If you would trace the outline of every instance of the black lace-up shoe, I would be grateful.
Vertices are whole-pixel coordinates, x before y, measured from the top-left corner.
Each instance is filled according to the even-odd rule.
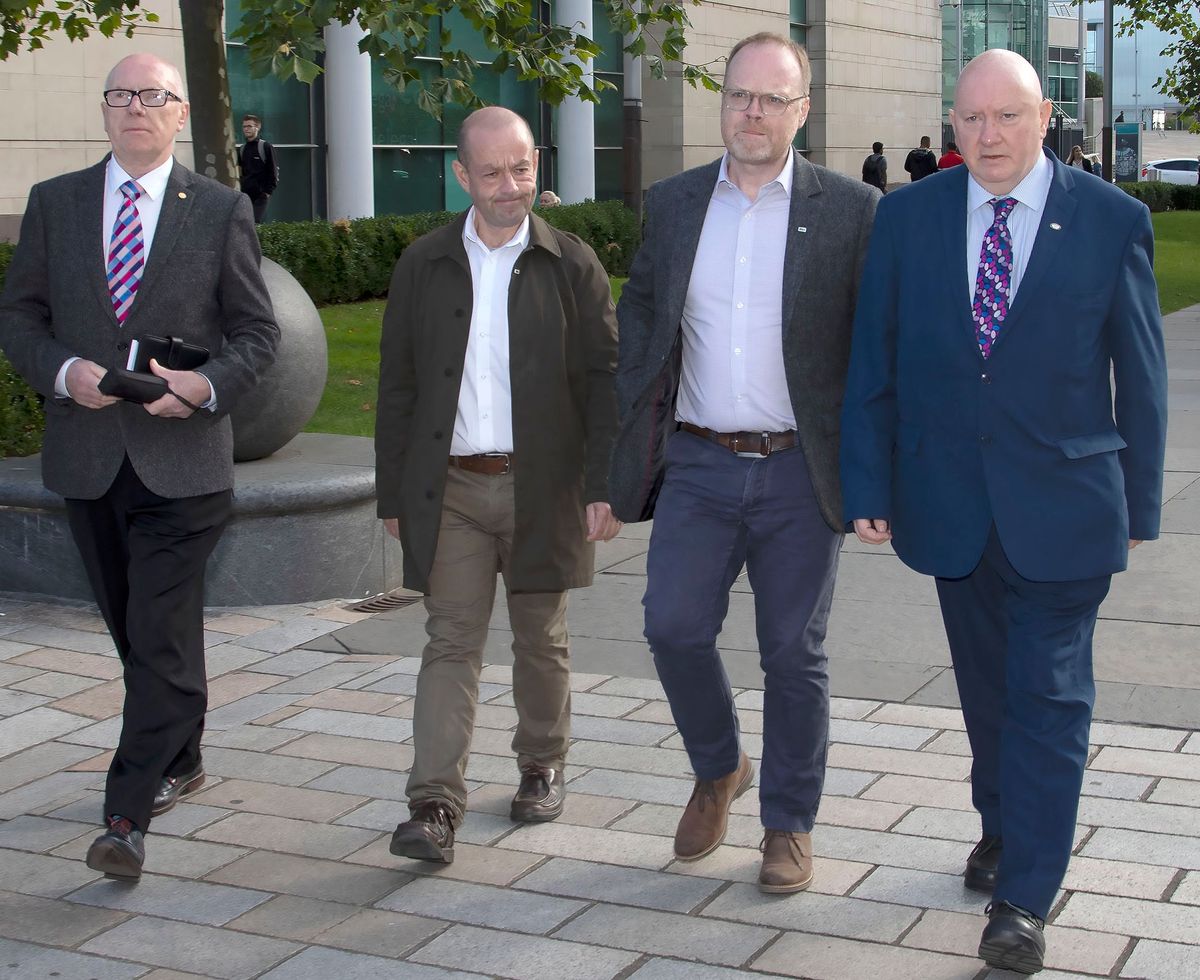
[[[964,883],[966,888],[989,895],[994,891],[1000,859],[1002,855],[1002,840],[999,836],[984,835],[975,847],[968,858],[964,875]]]
[[[89,868],[102,873],[108,878],[132,882],[140,880],[144,858],[144,841],[142,832],[127,818],[114,814],[106,819],[107,831],[95,839],[87,852],[86,863]]]
[[[996,901],[987,906],[989,921],[982,934],[978,954],[991,967],[1030,975],[1042,970],[1045,951],[1044,921],[1032,913],[1005,901]]]
[[[159,816],[171,810],[180,799],[194,793],[204,785],[205,775],[202,765],[198,765],[192,772],[173,777],[164,776],[153,800],[151,812],[151,816]]]
[[[555,820],[563,811],[566,792],[562,771],[533,764],[521,766],[521,782],[511,804],[510,819],[519,822],[545,822]]]
[[[389,849],[392,854],[419,860],[449,864],[453,862],[454,824],[452,811],[443,801],[433,799],[414,804],[411,819],[398,825],[392,837]]]

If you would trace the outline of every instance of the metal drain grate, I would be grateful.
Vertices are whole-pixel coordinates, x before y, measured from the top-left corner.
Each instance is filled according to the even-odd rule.
[[[422,597],[422,593],[401,589],[397,589],[390,592],[377,595],[343,607],[348,611],[362,613],[378,613],[405,607],[419,601]]]

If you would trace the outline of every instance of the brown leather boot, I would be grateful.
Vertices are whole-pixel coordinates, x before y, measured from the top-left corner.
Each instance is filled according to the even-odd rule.
[[[767,829],[760,847],[763,857],[759,880],[760,890],[765,893],[776,894],[786,894],[806,890],[813,880],[813,870],[811,834]]]
[[[754,769],[747,755],[742,751],[737,770],[715,780],[696,780],[693,792],[678,825],[674,842],[674,854],[679,860],[694,861],[710,853],[722,842],[726,834],[729,809],[732,802],[751,787],[754,777]]]

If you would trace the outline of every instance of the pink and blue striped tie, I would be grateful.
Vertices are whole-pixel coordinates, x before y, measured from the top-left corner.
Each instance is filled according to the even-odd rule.
[[[128,180],[119,187],[124,197],[115,222],[108,254],[107,278],[115,315],[118,321],[123,324],[129,313],[140,283],[144,262],[144,245],[141,219],[135,202],[143,193],[136,181]]]

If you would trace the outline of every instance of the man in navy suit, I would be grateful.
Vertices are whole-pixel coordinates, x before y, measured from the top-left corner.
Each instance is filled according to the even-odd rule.
[[[973,757],[972,788],[984,835],[967,862],[966,886],[993,894],[979,954],[992,966],[1033,974],[1043,965],[1043,926],[1069,861],[1093,704],[1092,637],[1099,606],[1135,544],[1158,536],[1166,420],[1166,377],[1161,322],[1152,267],[1153,233],[1146,207],[1111,186],[1068,169],[1041,148],[1051,107],[1030,64],[1013,52],[992,50],[975,58],[960,76],[951,118],[965,164],[905,188],[880,203],[862,282],[843,417],[841,461],[845,514],[864,543],[891,542],[906,565],[935,577]],[[916,240],[932,242],[939,255],[910,248]]]

